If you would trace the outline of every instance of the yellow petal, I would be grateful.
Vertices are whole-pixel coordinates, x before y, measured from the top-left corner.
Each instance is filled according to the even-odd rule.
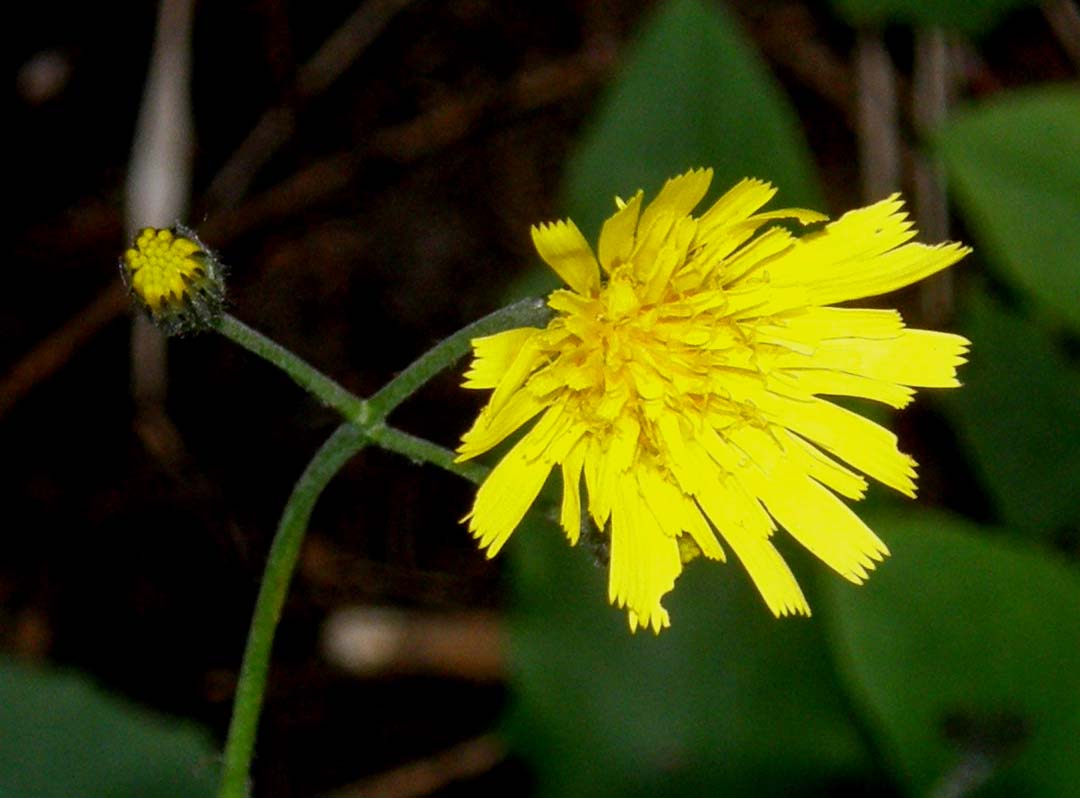
[[[533,372],[543,364],[544,358],[542,351],[542,345],[543,339],[538,334],[525,339],[505,371],[497,385],[489,401],[488,409],[492,412],[498,412],[507,401],[520,392],[519,390]]]
[[[684,217],[676,221],[666,242],[657,254],[655,261],[647,272],[640,275],[644,283],[641,290],[643,304],[656,303],[669,291],[673,273],[685,263],[688,249],[694,237],[697,223],[691,217]]]
[[[796,240],[787,230],[777,227],[766,231],[748,244],[731,257],[724,260],[723,269],[719,277],[722,285],[729,287],[736,287],[748,277],[767,267],[779,256],[791,248]]]
[[[864,497],[868,485],[865,479],[828,456],[813,445],[788,430],[771,430],[773,436],[784,443],[787,456],[792,458],[803,471],[812,478],[838,493],[851,499],[858,500]]]
[[[760,408],[774,423],[788,428],[868,475],[910,497],[915,497],[915,460],[898,450],[896,436],[881,426],[859,415],[824,400],[797,401],[768,392],[759,395]]]
[[[753,467],[746,468],[740,475],[751,492],[761,498],[769,512],[796,540],[844,577],[855,582],[862,582],[869,570],[888,553],[886,547],[873,533],[843,502],[821,485],[808,477],[798,456],[803,452],[797,449],[782,449],[776,439],[759,430],[743,429],[733,438],[753,462]]]
[[[898,311],[889,309],[850,308],[832,307],[811,307],[773,319],[769,323],[761,325],[763,330],[774,331],[778,336],[795,338],[816,344],[824,340],[840,338],[892,338],[906,329]]]
[[[628,260],[634,247],[637,226],[643,198],[643,191],[639,190],[630,201],[626,202],[619,210],[605,221],[601,230],[598,245],[599,263],[608,274],[620,263]]]
[[[769,265],[770,291],[790,286],[804,286],[809,304],[821,305],[883,294],[913,283],[951,265],[969,253],[970,249],[954,243],[931,246],[908,242],[915,234],[900,201],[895,196],[870,206],[849,212],[820,231],[799,238],[793,247]],[[783,298],[778,296],[762,308],[761,315],[768,315],[786,310],[778,301]]]
[[[582,295],[593,296],[599,292],[600,285],[599,268],[590,246],[575,224],[569,220],[536,225],[530,229],[535,248],[543,260],[575,291]]]
[[[656,466],[649,464],[640,464],[629,477],[636,480],[642,503],[654,517],[658,525],[665,535],[675,538],[684,531],[681,523],[683,494],[675,484],[664,477]]]
[[[909,386],[932,387],[955,387],[959,385],[956,375],[957,367],[967,361],[965,355],[970,345],[969,341],[961,336],[940,332],[916,329],[908,329],[895,338],[869,342],[863,341],[831,342],[824,355],[826,361],[846,343],[849,352],[848,356],[856,361],[851,370],[875,379],[888,380]]]
[[[845,503],[818,483],[791,470],[785,479],[764,485],[762,497],[769,511],[786,530],[804,547],[848,580],[857,583],[864,581],[869,571],[889,553],[887,547]]]
[[[959,385],[956,375],[957,368],[966,361],[965,354],[970,343],[960,336],[924,330],[907,330],[892,339],[836,339],[822,343],[811,356],[803,358],[787,357],[780,359],[780,366],[802,360],[801,365],[850,374],[901,385],[925,387],[955,387]]]
[[[810,615],[810,608],[792,572],[768,539],[771,528],[760,522],[761,507],[747,494],[736,479],[730,479],[723,483],[714,483],[711,489],[696,498],[711,521],[739,558],[770,610],[777,616],[792,614]]]
[[[685,531],[689,534],[703,554],[710,559],[724,560],[724,553],[722,547],[691,498],[682,492],[676,484],[654,467],[649,466],[636,468],[636,476],[643,502],[650,510],[663,532],[670,537],[676,537]]]
[[[472,428],[463,435],[457,450],[458,454],[455,462],[461,462],[477,456],[497,445],[549,405],[539,400],[526,391],[518,391],[496,412],[492,412],[490,404],[482,410]]]
[[[561,525],[566,534],[571,545],[576,545],[579,538],[581,526],[581,476],[586,450],[586,444],[580,439],[563,460],[561,464],[563,483],[563,488],[560,518]]]
[[[677,414],[665,412],[657,419],[656,427],[663,445],[666,466],[672,470],[684,492],[695,495],[701,490],[701,485],[705,477],[694,465],[690,446],[687,439],[688,429],[685,434]]]
[[[646,233],[660,215],[669,215],[674,218],[688,215],[707,193],[713,174],[712,169],[695,169],[668,180],[658,194],[641,213],[638,231]]]
[[[529,460],[524,454],[528,439],[527,435],[495,466],[478,490],[472,511],[465,517],[470,531],[490,558],[496,555],[536,498],[551,469],[551,464],[542,460]]]
[[[879,402],[898,409],[905,407],[910,403],[915,394],[914,389],[894,382],[879,380],[829,369],[791,369],[785,371],[806,395],[846,396],[866,399]]]
[[[673,588],[675,580],[683,568],[676,539],[665,535],[656,522],[655,518],[643,503],[635,482],[625,478],[616,486],[617,498],[611,517],[611,551],[609,581],[609,600],[618,606],[628,608],[633,614],[630,620],[632,630],[638,623],[643,627],[652,627],[655,632],[671,624],[667,613],[660,604],[661,598]]]
[[[588,510],[597,528],[604,529],[610,516],[615,497],[614,472],[605,467],[605,454],[597,438],[591,436],[586,439],[587,442],[583,470],[588,498]]]
[[[668,382],[654,369],[647,365],[632,361],[626,365],[631,375],[637,394],[645,400],[658,399],[664,395]]]
[[[682,526],[691,539],[703,555],[709,558],[723,562],[726,561],[726,555],[714,531],[704,516],[700,507],[691,497],[684,497],[682,516]]]
[[[747,219],[748,223],[759,225],[763,222],[777,220],[794,220],[803,225],[807,225],[828,220],[828,215],[811,209],[793,208],[787,208],[779,210],[755,214]]]
[[[758,342],[771,342],[787,346],[791,351],[778,355],[774,363],[776,367],[832,370],[902,385],[928,387],[957,387],[956,368],[963,363],[970,342],[960,336],[940,332],[905,328],[898,314],[892,311],[832,308],[815,308],[803,314],[764,328],[766,335],[759,334]]]
[[[607,450],[604,455],[604,467],[610,469],[614,475],[621,479],[634,463],[639,443],[640,423],[630,414],[616,417],[612,430],[612,434],[607,443]]]
[[[704,238],[715,234],[716,230],[746,220],[757,210],[768,202],[776,194],[776,189],[767,182],[752,178],[745,178],[730,189],[713,204],[699,219],[699,237]]]
[[[517,328],[471,340],[474,353],[474,358],[465,374],[464,387],[475,389],[490,389],[495,387],[504,375],[526,342],[541,331],[534,328]]]
[[[526,457],[533,460],[538,458],[554,463],[562,463],[578,445],[581,440],[588,432],[587,426],[582,422],[575,411],[566,409],[567,402],[563,401],[549,408],[528,434],[529,441],[524,451]]]

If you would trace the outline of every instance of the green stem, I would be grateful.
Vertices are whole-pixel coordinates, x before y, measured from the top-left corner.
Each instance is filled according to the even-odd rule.
[[[417,464],[428,463],[460,476],[477,485],[490,473],[488,467],[475,463],[459,463],[455,461],[456,453],[425,439],[414,436],[392,427],[380,424],[369,428],[367,434],[370,441],[384,449],[399,453]]]
[[[281,368],[297,383],[349,419],[336,430],[315,455],[296,484],[286,506],[273,541],[256,603],[238,681],[225,752],[218,798],[248,798],[248,781],[258,724],[266,688],[274,636],[313,506],[326,485],[348,460],[371,442],[416,461],[430,463],[478,484],[488,471],[476,463],[456,464],[455,452],[388,426],[383,422],[390,412],[442,370],[452,365],[468,351],[471,339],[514,327],[543,325],[550,317],[550,311],[539,300],[523,300],[472,323],[436,345],[365,402],[290,352],[228,314],[221,318],[216,328],[228,338]]]
[[[249,327],[231,315],[223,314],[216,326],[218,331],[237,344],[272,363],[288,374],[295,382],[346,418],[361,426],[369,420],[368,404],[294,354],[259,332]]]
[[[390,412],[437,374],[452,365],[469,351],[470,342],[474,338],[517,327],[539,326],[547,323],[552,313],[541,299],[525,299],[494,312],[459,330],[443,340],[415,361],[369,399],[370,423],[375,424],[386,418]]]
[[[346,462],[369,443],[365,435],[351,423],[344,423],[332,434],[315,455],[296,484],[287,504],[271,547],[252,618],[237,687],[224,756],[223,770],[218,794],[220,798],[246,798],[248,794],[248,776],[268,675],[274,635],[313,507],[322,490]]]

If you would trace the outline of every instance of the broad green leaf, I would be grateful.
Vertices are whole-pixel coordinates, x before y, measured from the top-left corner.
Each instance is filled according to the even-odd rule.
[[[216,755],[207,736],[192,725],[168,719],[108,695],[81,675],[30,668],[0,657],[0,794],[29,798],[196,798],[214,795],[217,774]]]
[[[882,27],[889,24],[905,24],[915,26],[937,26],[974,35],[986,33],[1002,21],[1008,12],[1020,7],[1036,5],[1035,0],[832,0],[832,4],[840,15],[854,26]]]
[[[1080,526],[1080,376],[1039,326],[1005,308],[980,290],[964,293],[957,328],[973,341],[970,362],[961,369],[962,389],[934,396],[935,402],[943,408],[964,445],[1004,524],[1048,540],[1061,531]]]
[[[822,208],[813,163],[800,130],[798,119],[759,55],[722,4],[695,0],[672,0],[660,5],[654,17],[646,23],[570,165],[567,177],[569,210],[587,235],[595,236],[603,219],[615,211],[614,196],[629,196],[641,187],[653,197],[666,179],[695,167],[714,168],[714,193],[720,193],[744,177],[751,176],[771,181],[781,190],[774,202]]]
[[[961,212],[976,237],[976,249],[1000,271],[1001,275],[1033,298],[1044,311],[1080,330],[1080,121],[1080,88],[1062,85],[1016,92],[957,116],[942,130],[937,145]]]
[[[860,591],[850,591],[830,581],[826,592],[837,660],[858,705],[862,707],[909,795],[962,795],[1060,798],[1074,793],[1080,780],[1080,578],[1074,569],[1040,552],[946,514],[911,512],[874,516],[872,525],[889,544],[893,555]]]
[[[645,189],[647,199],[655,196],[665,180],[696,167],[713,167],[715,174],[711,196],[717,196],[743,177],[752,176],[772,182],[780,190],[772,206],[801,206],[823,209],[813,164],[796,116],[765,64],[722,4],[700,0],[673,0],[660,4],[653,16],[647,19],[567,168],[567,212],[594,244],[602,221],[615,211],[614,198]],[[513,292],[517,295],[543,292],[556,286],[556,280],[547,269],[535,273]]]
[[[598,567],[584,544],[572,549],[555,526],[531,519],[519,529],[510,545],[518,603],[511,617],[514,702],[509,731],[513,748],[530,762],[539,780],[538,796],[604,796],[664,798],[671,796],[828,794],[831,787],[871,779],[869,758],[843,701],[816,618],[774,619],[737,563],[692,562],[665,603],[672,615],[672,627],[655,637],[651,631],[630,634],[625,612],[607,605],[606,567]]]

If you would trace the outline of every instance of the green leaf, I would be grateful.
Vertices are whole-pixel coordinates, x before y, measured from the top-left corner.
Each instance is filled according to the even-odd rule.
[[[217,776],[217,756],[207,736],[192,725],[164,718],[106,694],[81,675],[36,669],[0,658],[0,794],[30,798],[180,798],[196,798],[214,795]]]
[[[603,220],[615,211],[614,198],[646,190],[646,200],[653,198],[666,179],[696,167],[714,168],[713,192],[717,196],[742,178],[752,176],[771,181],[780,189],[774,207],[797,205],[822,209],[815,169],[796,116],[767,67],[722,4],[692,0],[674,0],[661,4],[645,24],[567,168],[567,212],[593,243]],[[547,292],[558,284],[549,269],[535,272],[513,292],[514,296]]]
[[[963,217],[975,235],[978,251],[1000,271],[1001,275],[1040,304],[1042,310],[1080,331],[1080,202],[1080,91],[1072,86],[1053,86],[1016,92],[957,116],[941,132],[937,145]]]
[[[559,529],[534,519],[519,528],[510,544],[518,603],[511,617],[514,706],[508,732],[514,749],[530,762],[539,779],[538,796],[580,795],[658,798],[711,795],[791,796],[872,779],[870,758],[852,722],[815,618],[773,618],[738,563],[691,562],[666,602],[673,626],[656,637],[651,631],[629,633],[625,611],[607,605],[607,568],[595,565],[585,543],[571,549]]]
[[[838,14],[855,27],[880,27],[897,23],[915,26],[937,26],[974,35],[985,33],[1000,23],[1008,12],[1020,7],[1036,5],[1032,0],[831,0]]]
[[[642,187],[653,197],[666,179],[696,167],[714,168],[714,189],[720,193],[747,175],[769,180],[779,187],[778,202],[821,208],[813,163],[799,127],[798,119],[759,55],[721,4],[689,0],[673,0],[662,5],[646,25],[571,163],[568,175],[569,211],[589,237],[597,234],[602,220],[615,211],[613,196],[629,196]]]
[[[831,581],[826,592],[834,629],[836,657],[856,699],[880,737],[881,744],[910,795],[974,795],[981,779],[988,781],[978,795],[1058,798],[1074,794],[1080,779],[1080,643],[1080,579],[1066,565],[1014,541],[987,537],[978,527],[949,515],[909,512],[874,516],[872,524],[894,553],[862,589],[853,592]]]
[[[934,401],[942,407],[969,454],[1004,523],[1047,540],[1063,530],[1080,528],[1080,383],[1080,377],[1045,333],[1026,319],[1011,312],[984,293],[976,290],[963,293],[957,328],[973,341],[970,363],[961,370],[963,389],[934,396]]]

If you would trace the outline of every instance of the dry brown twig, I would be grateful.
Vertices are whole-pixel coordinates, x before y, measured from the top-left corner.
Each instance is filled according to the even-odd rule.
[[[193,119],[190,95],[193,0],[161,0],[151,59],[131,153],[126,190],[125,226],[129,237],[144,226],[165,227],[186,214],[190,197]],[[167,389],[167,352],[165,339],[148,319],[138,316],[133,319],[130,344],[131,366],[131,390],[135,408],[135,429],[146,447],[162,462],[175,466],[181,458],[183,446],[179,432],[172,423],[165,409]]]
[[[912,88],[912,113],[915,130],[923,146],[946,118],[954,93],[954,73],[951,65],[950,46],[945,32],[939,28],[916,30],[914,69]],[[934,243],[946,240],[949,235],[949,216],[944,173],[940,165],[920,146],[913,154],[912,166],[914,209],[918,229],[925,240]],[[923,322],[936,327],[946,323],[952,314],[954,302],[953,272],[946,270],[920,283],[919,294]]]
[[[327,660],[337,667],[362,678],[417,673],[477,681],[499,681],[505,678],[505,630],[500,617],[492,613],[479,611],[435,613],[403,610],[387,607],[345,607],[332,612],[323,626],[322,647]]]
[[[857,98],[857,127],[862,200],[869,203],[882,199],[898,189],[900,184],[901,148],[898,120],[899,116],[895,70],[881,34],[863,31],[859,33],[855,53],[855,63]]]
[[[373,134],[371,147],[363,154],[341,153],[311,164],[285,181],[236,208],[215,212],[200,227],[201,238],[216,247],[257,227],[284,218],[349,186],[366,157],[389,157],[405,163],[451,145],[473,132],[478,119],[502,101],[511,113],[526,113],[573,97],[597,84],[609,71],[614,59],[611,48],[600,48],[525,70],[503,91],[488,91],[455,97],[411,121]],[[18,403],[34,386],[59,371],[72,355],[106,326],[125,312],[127,305],[121,285],[111,283],[87,305],[27,353],[0,380],[0,417]],[[445,127],[438,122],[456,118],[456,123]]]
[[[309,100],[329,88],[361,55],[398,12],[404,9],[412,0],[370,0],[361,4],[351,16],[322,44],[313,57],[298,70],[292,95],[298,103]],[[294,106],[282,105],[267,110],[211,182],[204,198],[206,208],[233,207],[247,193],[257,173],[290,138],[295,128],[296,113]]]

